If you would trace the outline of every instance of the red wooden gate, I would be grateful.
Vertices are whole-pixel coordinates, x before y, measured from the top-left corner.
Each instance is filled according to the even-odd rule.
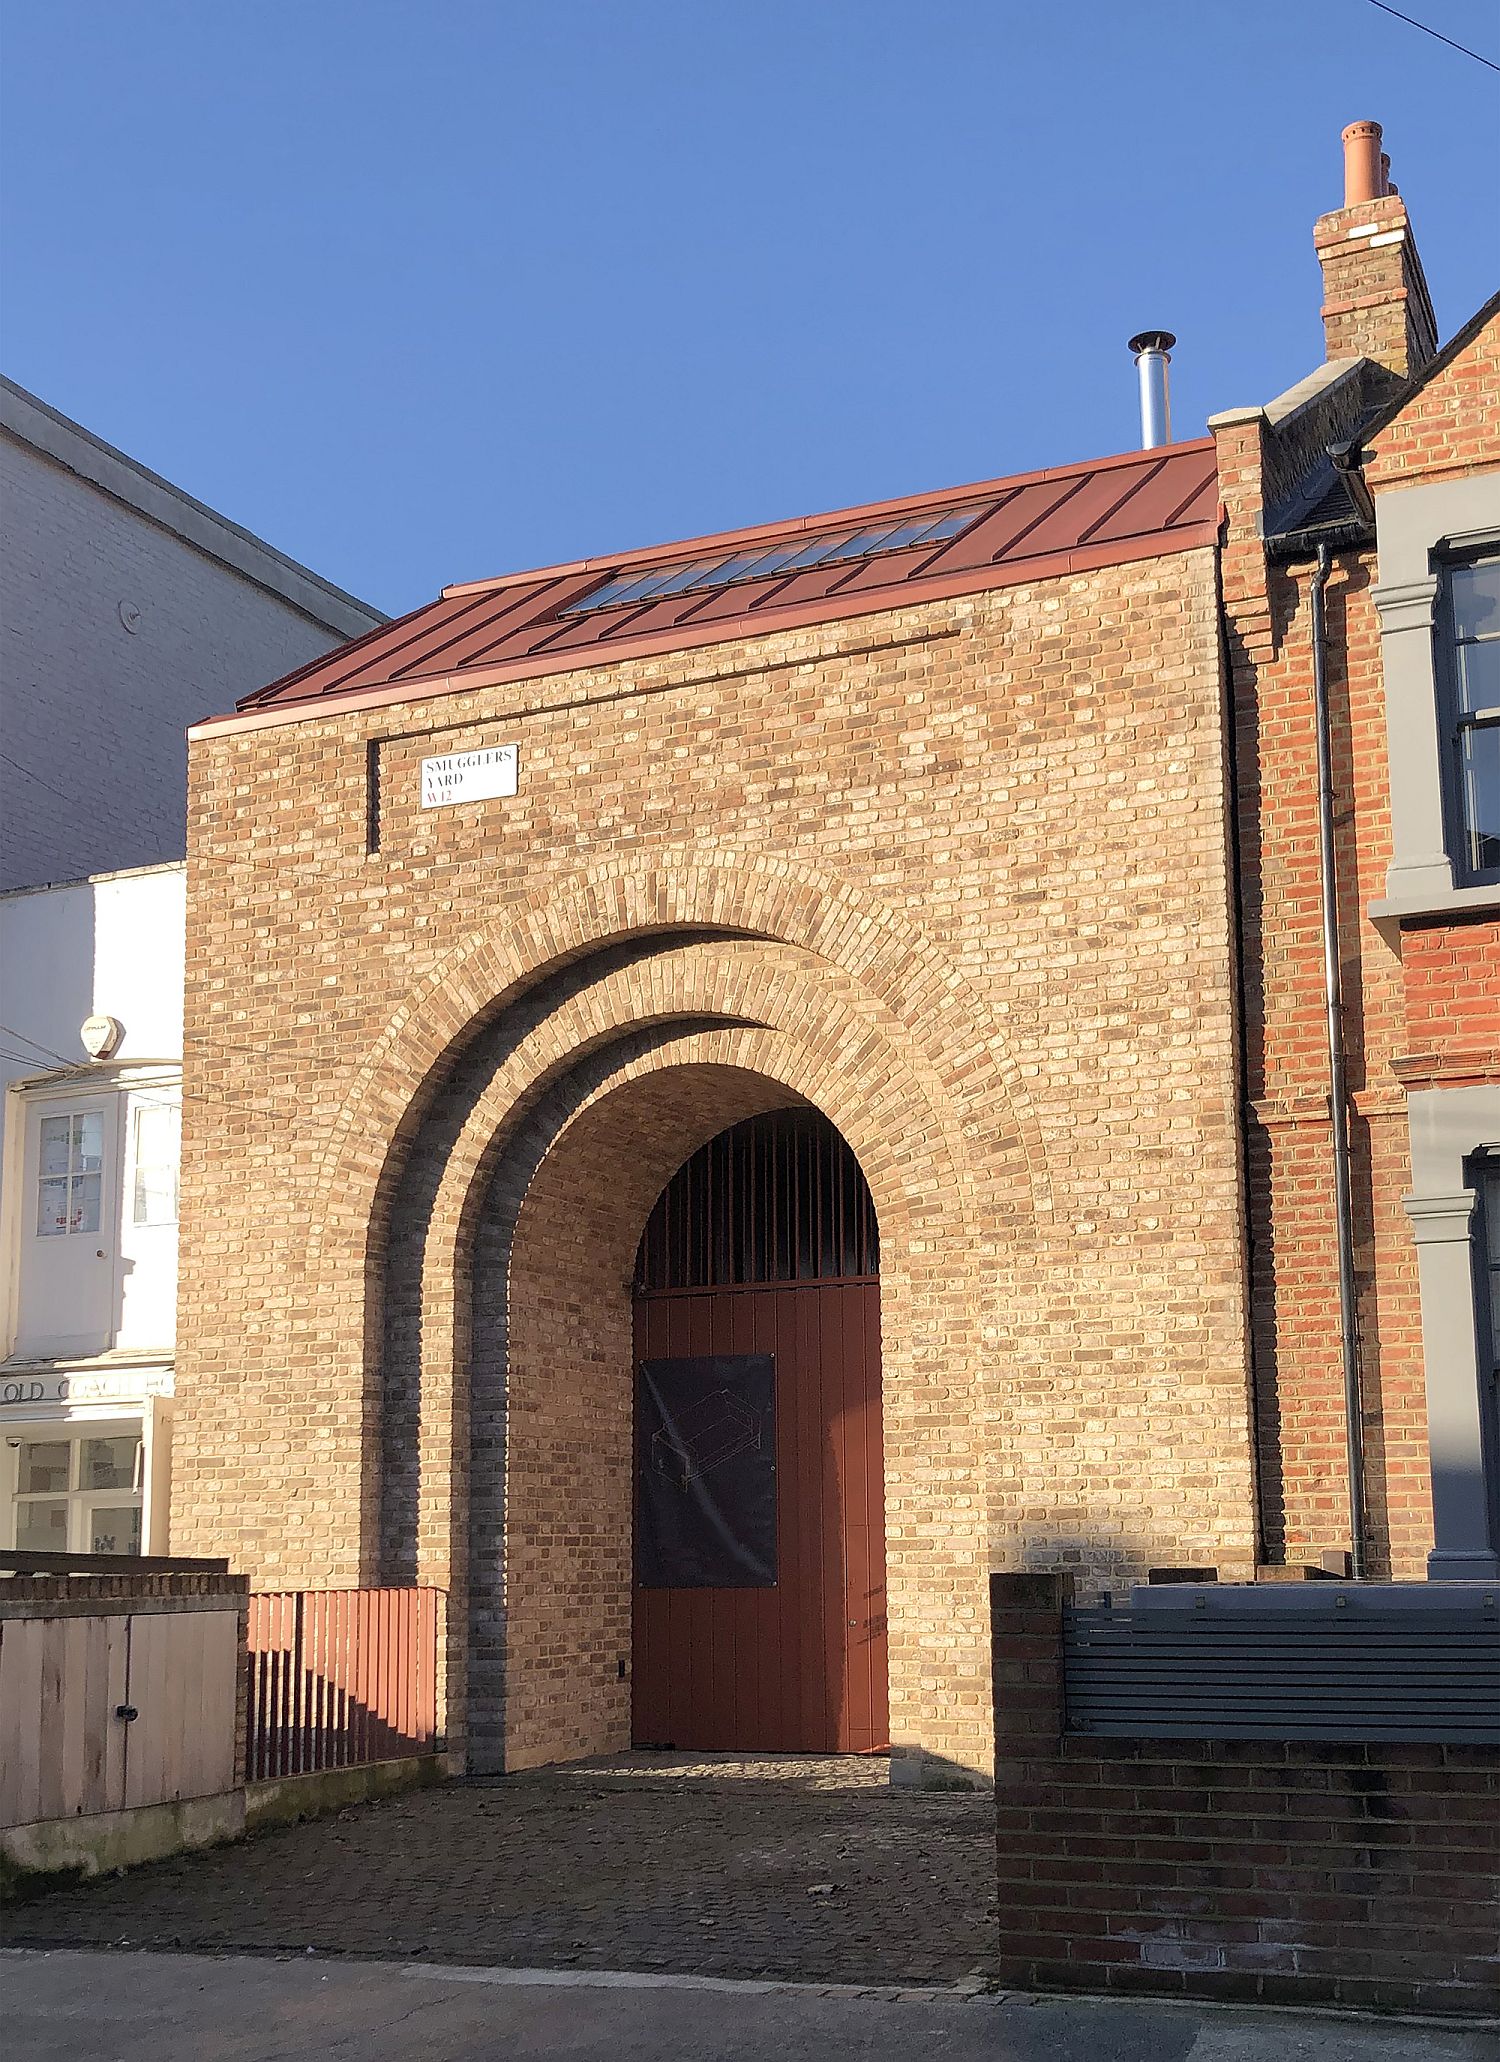
[[[790,1113],[736,1128],[723,1139],[738,1142],[715,1176],[707,1148],[681,1172],[659,1206],[642,1251],[646,1284],[691,1273],[761,1273],[776,1267],[820,1268],[839,1256],[871,1271],[790,1281],[637,1288],[635,1307],[635,1360],[769,1353],[775,1361],[777,1580],[774,1587],[635,1589],[632,1733],[638,1745],[753,1751],[870,1752],[888,1745],[884,1526],[878,1281],[874,1274],[873,1217],[859,1172],[841,1139],[811,1113]],[[797,1239],[747,1230],[806,1193],[818,1223],[846,1230]],[[674,1257],[690,1251],[685,1226],[727,1217],[733,1237],[698,1242],[707,1257],[695,1270]],[[829,1192],[839,1184],[855,1194],[852,1206],[830,1211]],[[734,1151],[746,1162],[771,1173],[742,1180]],[[861,1210],[868,1217],[868,1235],[848,1230]],[[777,1206],[775,1166],[787,1174]],[[764,1262],[742,1264],[751,1248]]]

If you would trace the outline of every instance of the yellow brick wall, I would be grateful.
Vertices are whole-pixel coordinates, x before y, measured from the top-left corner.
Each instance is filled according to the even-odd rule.
[[[450,1719],[472,1727],[476,1761],[537,1760],[623,1744],[629,1691],[611,1680],[628,1594],[629,1266],[651,1199],[687,1151],[749,1110],[803,1097],[825,1110],[859,1153],[881,1220],[893,1737],[897,1750],[980,1771],[990,1755],[985,1580],[990,1567],[1075,1565],[1096,1581],[1192,1558],[1244,1575],[1254,1560],[1220,681],[1212,553],[1199,551],[692,652],[271,726],[204,730],[191,745],[187,1089],[174,1547],[229,1552],[263,1582],[431,1579],[453,1589]],[[419,758],[496,742],[520,746],[518,795],[431,812],[416,806]]]

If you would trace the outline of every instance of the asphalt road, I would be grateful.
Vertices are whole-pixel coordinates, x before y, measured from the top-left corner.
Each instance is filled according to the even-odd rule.
[[[938,1991],[877,1991],[669,1976],[611,1976],[604,1972],[530,1971],[291,1957],[11,1950],[0,1954],[0,2025],[6,2062],[304,2062],[304,2058],[379,2062],[699,2062],[751,2062],[1113,2062],[1500,2062],[1500,2034],[1285,2012],[1214,2011],[1154,2003],[1032,2000]]]

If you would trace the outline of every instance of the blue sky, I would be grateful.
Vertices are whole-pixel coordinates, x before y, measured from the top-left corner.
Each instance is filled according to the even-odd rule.
[[[1196,435],[1213,409],[1268,398],[1321,357],[1312,220],[1341,199],[1339,129],[1360,116],[1382,120],[1446,335],[1500,282],[1500,78],[1359,0],[987,0],[357,0],[5,0],[0,6],[0,365],[12,378],[325,575],[394,612],[448,581],[1116,451],[1136,441],[1131,331],[1173,328],[1176,434]],[[1406,0],[1405,10],[1500,58],[1496,0]]]

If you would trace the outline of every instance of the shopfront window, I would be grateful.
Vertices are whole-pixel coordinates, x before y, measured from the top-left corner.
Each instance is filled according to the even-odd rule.
[[[132,1431],[65,1437],[23,1435],[8,1442],[15,1455],[14,1546],[19,1551],[137,1554],[141,1551],[143,1498],[143,1449],[141,1435]]]

